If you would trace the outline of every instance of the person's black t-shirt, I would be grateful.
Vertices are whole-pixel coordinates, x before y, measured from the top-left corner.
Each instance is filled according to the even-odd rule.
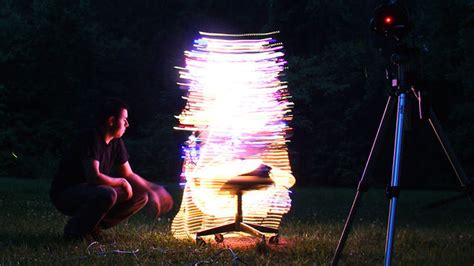
[[[101,133],[98,129],[88,129],[81,132],[71,145],[69,151],[65,154],[60,163],[59,168],[53,180],[50,193],[52,198],[58,193],[69,187],[82,183],[87,182],[85,176],[83,165],[83,161],[86,159],[91,159],[99,161],[100,165],[99,169],[101,173],[109,175],[112,168],[114,166],[123,164],[128,161],[129,156],[124,143],[121,138],[111,140],[109,144],[106,144]]]

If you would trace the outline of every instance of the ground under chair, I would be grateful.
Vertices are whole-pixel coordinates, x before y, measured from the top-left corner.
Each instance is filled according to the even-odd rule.
[[[269,238],[269,242],[275,244],[279,243],[279,231],[280,230],[268,227],[245,222],[243,222],[242,199],[242,195],[247,191],[260,190],[268,187],[274,184],[273,180],[268,175],[271,168],[267,166],[262,165],[255,171],[229,179],[220,190],[229,192],[233,195],[237,195],[237,211],[234,222],[204,230],[197,232],[196,237],[197,244],[203,243],[202,236],[214,235],[217,242],[222,242],[224,239],[222,233],[233,232],[244,232],[254,236],[260,238],[262,242],[265,242],[265,233],[271,233],[276,234]]]

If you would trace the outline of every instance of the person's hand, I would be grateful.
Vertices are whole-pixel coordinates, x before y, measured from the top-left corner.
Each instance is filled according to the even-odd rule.
[[[155,217],[158,217],[171,210],[173,206],[173,200],[171,196],[162,186],[155,185],[150,188],[149,193],[149,202],[152,209],[152,212]]]
[[[133,193],[132,188],[130,184],[125,178],[121,178],[121,183],[120,187],[125,191],[126,195],[126,200],[129,200],[133,195]]]

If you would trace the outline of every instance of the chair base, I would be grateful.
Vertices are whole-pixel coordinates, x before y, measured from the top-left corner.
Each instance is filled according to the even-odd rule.
[[[201,231],[196,234],[196,240],[202,236],[213,235],[229,232],[244,232],[256,237],[260,238],[265,241],[265,233],[273,233],[278,235],[280,230],[272,228],[253,224],[244,222],[235,222],[216,227]]]
[[[252,190],[256,190],[273,184],[273,180],[269,178],[264,178],[260,176],[246,175],[231,179],[229,179],[224,185],[222,190],[230,191],[232,194],[237,196],[237,212],[233,223],[223,225],[201,231],[196,234],[196,241],[202,244],[202,240],[201,236],[214,235],[217,242],[222,242],[223,238],[222,233],[231,232],[244,232],[259,238],[265,243],[265,233],[272,233],[276,234],[269,239],[270,243],[278,243],[279,235],[279,231],[280,230],[264,226],[243,222],[242,197],[244,191]],[[267,175],[269,170],[265,168]]]

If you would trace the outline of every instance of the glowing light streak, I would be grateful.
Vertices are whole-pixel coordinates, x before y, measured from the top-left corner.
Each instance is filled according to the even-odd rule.
[[[264,190],[247,191],[242,199],[244,221],[278,229],[282,216],[292,207],[288,189],[295,183],[289,163],[285,137],[290,129],[286,123],[292,118],[291,111],[292,105],[286,82],[279,80],[287,64],[283,58],[282,45],[269,36],[275,33],[249,34],[221,34],[201,32],[202,38],[194,41],[194,50],[184,52],[186,67],[176,67],[180,78],[179,85],[189,93],[184,98],[187,102],[182,112],[176,117],[181,122],[175,129],[193,132],[182,147],[184,160],[181,181],[185,185],[180,209],[172,224],[173,235],[178,238],[194,238],[197,232],[233,221],[236,211],[236,196],[221,189],[228,179],[253,171],[263,164],[271,167],[270,176],[275,184]]]

